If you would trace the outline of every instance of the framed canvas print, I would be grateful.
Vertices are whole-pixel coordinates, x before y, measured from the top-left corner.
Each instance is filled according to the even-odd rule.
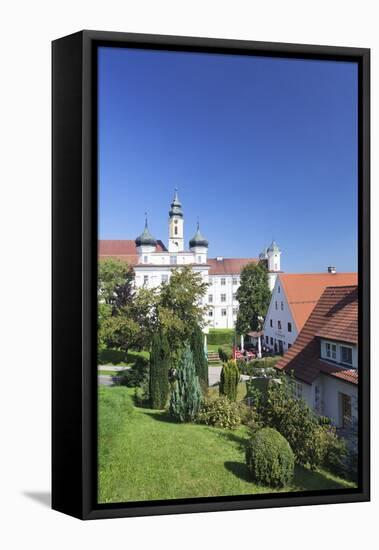
[[[368,49],[84,31],[53,41],[53,508],[82,519],[364,501],[369,500],[369,53]]]

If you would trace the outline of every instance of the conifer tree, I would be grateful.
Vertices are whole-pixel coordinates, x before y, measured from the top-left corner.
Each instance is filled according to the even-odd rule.
[[[192,351],[188,345],[182,354],[177,368],[176,379],[170,400],[170,412],[172,416],[181,422],[186,422],[194,420],[201,406],[202,400],[202,394],[199,379],[196,373]]]
[[[168,376],[170,360],[170,353],[167,338],[164,334],[158,333],[153,335],[150,359],[150,377],[149,386],[151,407],[154,409],[163,409],[165,406],[168,398],[169,388],[169,383]]]
[[[195,367],[203,393],[206,393],[208,386],[208,363],[207,358],[205,354],[203,342],[203,334],[199,326],[196,325],[192,333],[190,341],[190,345],[193,356]]]
[[[230,401],[237,401],[237,394],[238,386],[240,375],[238,367],[235,360],[230,360],[224,364],[221,372],[219,390],[219,394],[224,395],[228,397]]]

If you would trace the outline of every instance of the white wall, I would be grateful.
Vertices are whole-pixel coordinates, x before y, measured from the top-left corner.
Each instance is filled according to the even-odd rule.
[[[356,385],[345,382],[334,377],[326,375],[321,375],[322,395],[322,401],[323,405],[322,412],[323,416],[328,416],[337,427],[341,426],[340,392],[341,393],[349,395],[352,399],[352,416],[356,418],[358,417],[357,408],[357,391],[358,389]]]
[[[328,0],[305,2],[301,0],[254,1],[166,0],[149,1],[109,0],[106,4],[98,0],[34,1],[21,1],[2,4],[2,78],[0,110],[4,153],[0,166],[2,256],[8,268],[1,271],[3,289],[25,289],[26,278],[28,291],[20,293],[24,330],[20,345],[20,308],[15,306],[15,292],[2,292],[3,339],[2,362],[4,366],[2,398],[0,404],[2,422],[2,485],[1,512],[3,545],[10,550],[23,548],[43,550],[87,547],[96,550],[126,546],[171,550],[180,544],[181,550],[214,547],[220,550],[254,546],[287,550],[303,550],[305,539],[307,550],[319,550],[321,545],[346,550],[369,547],[377,537],[379,452],[373,452],[373,502],[369,503],[270,509],[234,512],[112,520],[83,523],[50,510],[40,502],[46,500],[50,484],[50,130],[50,40],[83,28],[290,42],[372,47],[372,94],[373,110],[372,151],[379,149],[379,35],[377,31],[377,3],[371,0],[332,2]],[[372,185],[373,213],[379,210],[379,185]],[[372,182],[379,181],[378,155],[372,155]],[[373,281],[379,277],[379,255],[374,254],[372,259]],[[372,401],[374,427],[379,425],[379,399]],[[377,334],[379,309],[373,306],[373,334]],[[373,303],[379,304],[379,286],[372,285]],[[373,218],[373,236],[378,236],[379,215]],[[379,338],[373,340],[373,358],[379,355]],[[373,368],[374,396],[378,390],[378,372]],[[15,362],[15,350],[21,350],[21,359]]]
[[[293,344],[298,334],[295,322],[291,313],[285,293],[282,285],[280,282],[280,276],[278,276],[276,280],[271,299],[269,308],[266,317],[264,327],[264,340],[266,345],[273,349],[276,341],[277,343],[280,339],[283,342],[284,352],[288,350],[288,346]],[[288,332],[288,323],[291,323],[292,332]],[[281,321],[281,329],[278,328],[278,322]],[[272,321],[272,326],[271,328],[270,321]]]

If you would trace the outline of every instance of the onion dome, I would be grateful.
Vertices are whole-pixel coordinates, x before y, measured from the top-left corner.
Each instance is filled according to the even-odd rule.
[[[273,240],[268,250],[268,252],[280,252],[280,250],[276,242],[274,241],[276,240]]]
[[[147,217],[145,219],[145,226],[144,230],[142,234],[136,238],[135,243],[137,247],[141,246],[142,245],[150,245],[155,247],[157,245],[157,241],[156,240],[150,232],[148,228]]]
[[[174,216],[184,217],[183,216],[182,206],[177,193],[177,188],[175,188],[175,192],[173,200],[171,204],[171,208],[169,212],[169,216],[170,218]]]
[[[199,228],[199,221],[197,224],[197,229],[196,233],[193,238],[189,241],[189,244],[190,248],[197,247],[208,247],[208,242],[202,235]]]
[[[262,260],[267,260],[268,258],[268,253],[267,255],[268,249],[266,248],[265,247],[259,255],[259,259]]]

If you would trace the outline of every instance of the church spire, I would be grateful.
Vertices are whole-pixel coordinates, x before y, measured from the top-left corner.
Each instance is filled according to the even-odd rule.
[[[175,188],[174,195],[174,197],[171,203],[171,208],[169,212],[169,217],[172,218],[170,217],[176,216],[183,217],[183,215],[182,206],[178,196],[178,190],[179,189]]]

